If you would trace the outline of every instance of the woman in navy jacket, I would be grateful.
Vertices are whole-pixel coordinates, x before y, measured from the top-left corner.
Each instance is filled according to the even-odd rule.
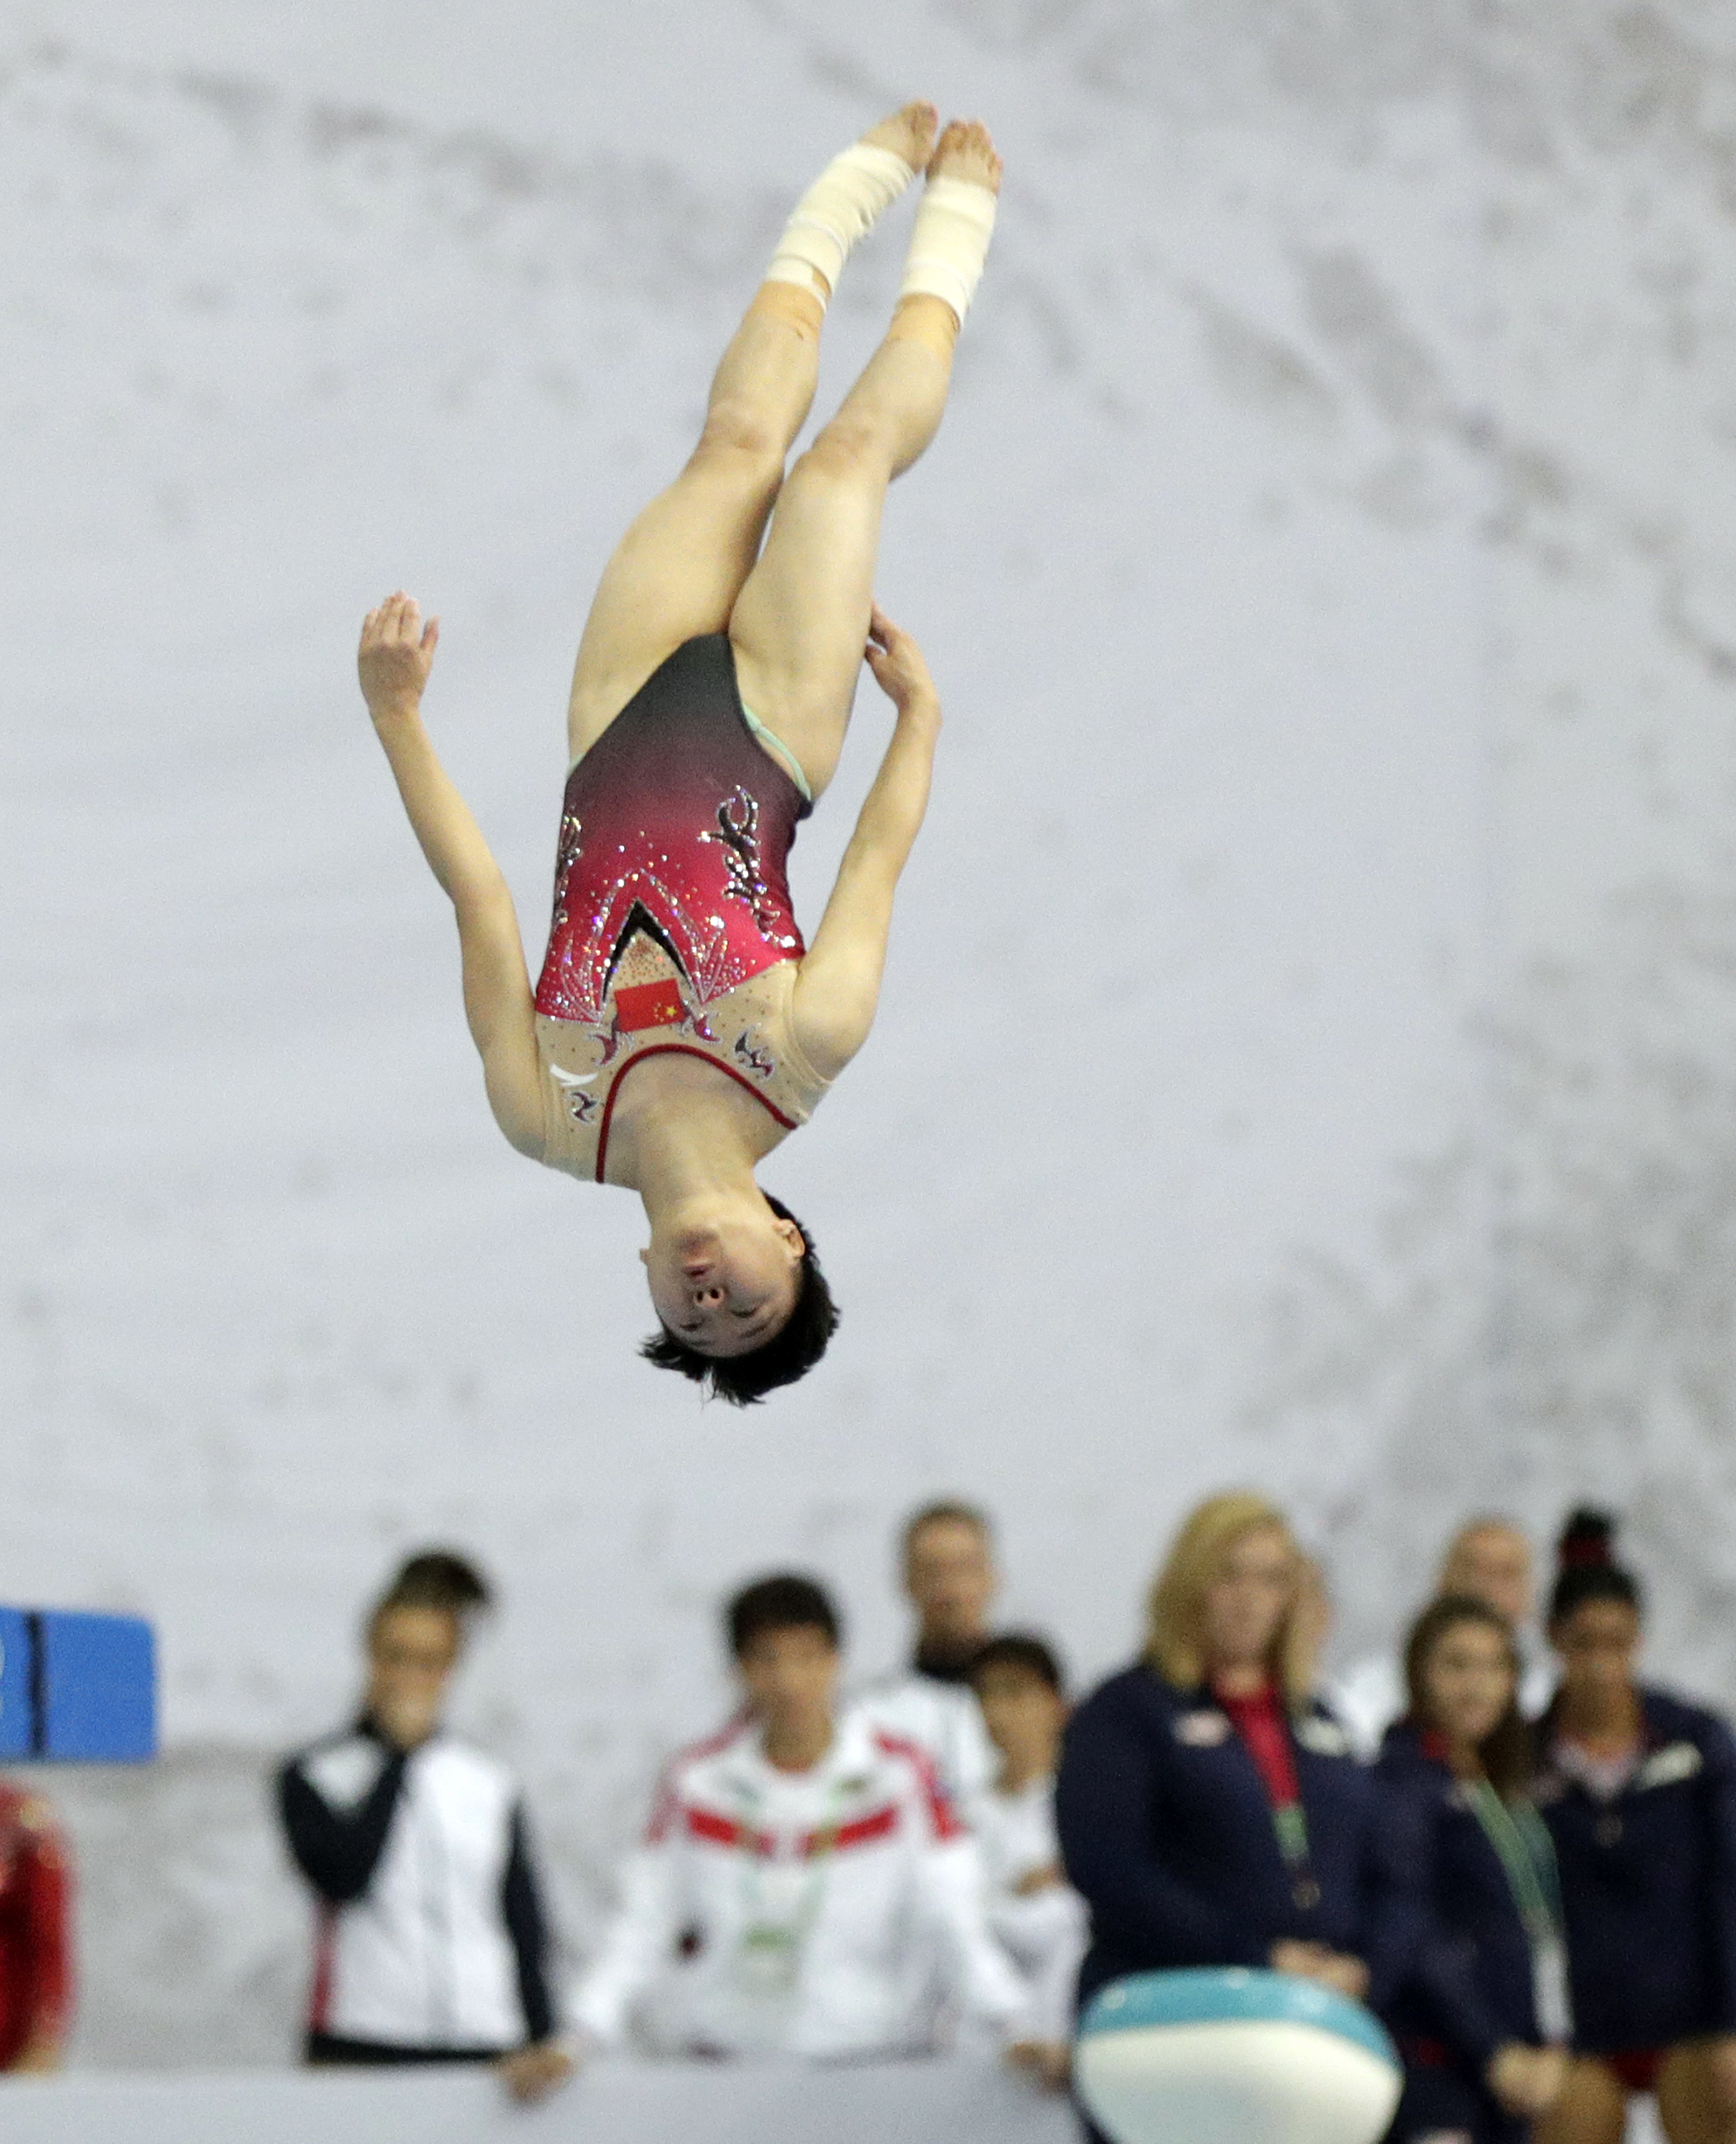
[[[1408,1714],[1388,1731],[1376,1771],[1400,1824],[1406,1859],[1422,1887],[1426,1927],[1386,2014],[1406,2061],[1406,2087],[1388,2144],[1413,2144],[1448,2133],[1481,2144],[1525,2144],[1530,2122],[1558,2097],[1565,2074],[1565,2043],[1570,2030],[1559,1882],[1550,1834],[1527,1795],[1532,1769],[1532,1738],[1516,1707],[1520,1664],[1510,1625],[1486,1601],[1451,1595],[1432,1602],[1416,1623],[1406,1650]]]
[[[1540,1726],[1544,1761],[1537,1790],[1560,1863],[1577,2054],[1561,2098],[1540,2132],[1545,2144],[1619,2144],[1631,2092],[1654,2091],[1670,2144],[1730,2144],[1736,2137],[1736,1744],[1717,1716],[1635,1681],[1634,1663],[1642,1631],[1639,1585],[1612,1560],[1613,1523],[1601,1513],[1580,1511],[1570,1519],[1561,1541],[1562,1570],[1552,1598],[1549,1635],[1563,1666],[1560,1689]]]
[[[1147,1650],[1139,1663],[1103,1684],[1075,1712],[1066,1734],[1057,1788],[1058,1829],[1068,1876],[1090,1905],[1093,1938],[1079,1981],[1082,2003],[1105,1983],[1129,1972],[1193,1966],[1267,1966],[1304,1975],[1359,1999],[1381,1985],[1406,1938],[1405,1888],[1385,1848],[1377,1794],[1370,1775],[1350,1758],[1342,1731],[1307,1695],[1312,1661],[1295,1614],[1300,1558],[1282,1515],[1259,1497],[1240,1492],[1211,1498],[1185,1522],[1151,1593]]]

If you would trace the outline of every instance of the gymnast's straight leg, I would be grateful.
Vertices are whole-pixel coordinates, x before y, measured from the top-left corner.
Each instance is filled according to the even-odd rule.
[[[783,481],[786,458],[810,410],[817,377],[821,325],[835,281],[852,246],[929,161],[937,119],[933,105],[915,102],[879,124],[827,169],[792,216],[766,279],[727,348],[712,384],[702,437],[681,474],[632,523],[603,574],[581,641],[569,702],[569,758],[578,759],[663,661],[688,638],[724,632],[758,555],[767,518]]]
[[[972,121],[948,126],[930,161],[900,302],[886,336],[838,411],[796,464],[776,502],[764,550],[746,581],[729,621],[742,698],[796,754],[816,797],[833,777],[842,745],[870,626],[882,508],[889,484],[918,458],[935,433],[947,399],[955,341],[985,260],[1002,166],[986,128]]]

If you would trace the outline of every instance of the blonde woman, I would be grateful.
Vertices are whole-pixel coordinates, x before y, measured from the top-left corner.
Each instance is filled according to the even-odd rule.
[[[1080,2000],[1128,1972],[1181,1967],[1267,1967],[1311,1978],[1355,1998],[1373,1998],[1396,1963],[1407,1921],[1406,1887],[1391,1860],[1373,1781],[1349,1755],[1342,1731],[1310,1695],[1313,1648],[1300,1596],[1302,1559],[1283,1515],[1257,1494],[1238,1491],[1209,1498],[1185,1521],[1150,1593],[1145,1648],[1137,1664],[1108,1680],[1074,1714],[1065,1738],[1057,1789],[1058,1827],[1068,1876],[1091,1908],[1092,1943],[1080,1975]]]

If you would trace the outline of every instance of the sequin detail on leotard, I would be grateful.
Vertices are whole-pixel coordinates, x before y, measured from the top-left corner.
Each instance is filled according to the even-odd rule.
[[[781,960],[801,958],[804,947],[788,895],[785,859],[806,804],[786,773],[753,738],[741,714],[728,641],[720,634],[689,642],[670,658],[574,767],[568,782],[557,863],[553,926],[537,993],[537,1010],[551,1018],[593,1022],[601,1017],[613,967],[632,933],[636,909],[684,973],[700,1007]]]
[[[622,1074],[640,1056],[672,1050],[704,1057],[752,1094],[783,1129],[804,1121],[825,1089],[796,1045],[791,1025],[794,974],[805,948],[791,906],[785,863],[796,825],[809,807],[785,771],[754,738],[742,716],[728,639],[717,635],[689,642],[671,657],[573,767],[568,783],[558,851],[552,933],[536,995],[538,1043],[545,1076],[545,1159],[550,1165],[602,1181],[607,1170],[608,1124]]]

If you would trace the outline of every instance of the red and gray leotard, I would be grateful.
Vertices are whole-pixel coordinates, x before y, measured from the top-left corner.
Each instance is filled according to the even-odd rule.
[[[785,1130],[806,1120],[826,1088],[796,1045],[790,1012],[796,970],[805,950],[788,893],[785,861],[798,822],[810,809],[791,777],[750,732],[737,692],[730,642],[721,634],[689,640],[662,664],[574,767],[568,780],[558,857],[552,931],[534,1002],[543,1076],[544,1162],[597,1182],[607,1180],[608,1126],[623,1073],[642,1056],[671,1050],[705,1058],[752,1094]]]

